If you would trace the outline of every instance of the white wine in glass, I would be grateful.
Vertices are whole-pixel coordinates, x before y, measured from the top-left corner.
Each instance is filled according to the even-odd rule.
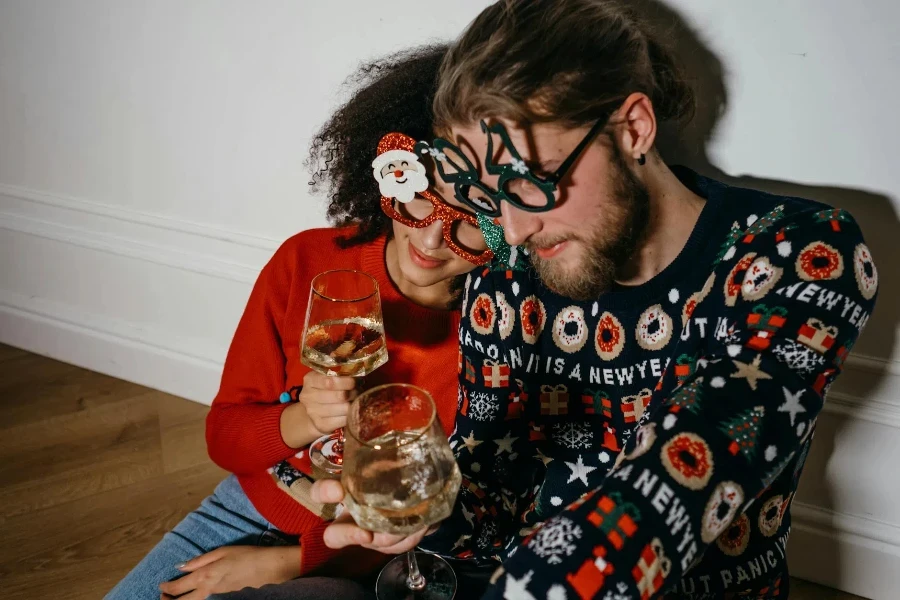
[[[348,418],[344,467],[341,479],[346,492],[344,504],[359,526],[371,531],[402,535],[409,534],[442,521],[450,515],[461,483],[461,475],[447,440],[437,420],[434,402],[428,392],[412,385],[391,384],[376,387],[361,394],[352,404]],[[377,600],[402,600],[411,599],[450,600],[456,592],[456,577],[449,563],[434,555],[412,551],[403,556],[396,557],[380,573],[376,586]]]
[[[461,476],[452,455],[448,457],[440,446],[427,436],[409,432],[389,432],[358,448],[355,457],[356,464],[361,465],[350,483],[348,507],[358,525],[368,530],[398,534],[409,534],[441,521],[450,515],[461,481]]]
[[[301,362],[319,373],[345,376],[364,376],[385,363],[388,359],[378,285],[374,278],[362,272],[353,270],[334,270],[319,274],[312,281],[302,344]]]
[[[350,317],[339,320],[325,321],[313,326],[306,331],[302,361],[308,366],[319,372],[343,376],[363,376],[373,371],[387,361],[387,353],[382,322],[366,317]]]
[[[362,272],[353,270],[335,270],[319,274],[312,280],[301,349],[301,362],[316,372],[328,375],[361,377],[370,373],[385,363],[388,358],[378,285],[372,277]],[[343,429],[315,440],[310,447],[310,459],[321,476],[335,476],[341,472],[344,439]]]

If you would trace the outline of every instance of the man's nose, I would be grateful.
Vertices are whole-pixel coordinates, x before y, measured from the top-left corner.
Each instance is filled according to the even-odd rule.
[[[393,173],[396,179],[402,176],[404,172],[403,170],[395,170]]]
[[[504,236],[508,244],[515,246],[524,244],[528,239],[541,230],[542,225],[539,213],[535,213],[522,210],[507,202],[504,202],[501,208],[502,212],[498,219],[499,224],[504,228]]]

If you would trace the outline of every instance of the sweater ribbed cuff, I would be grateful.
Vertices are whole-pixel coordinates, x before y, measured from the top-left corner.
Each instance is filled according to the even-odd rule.
[[[249,405],[214,405],[208,417],[207,426],[207,441],[209,453],[212,459],[223,468],[237,474],[248,474],[267,469],[296,453],[296,449],[289,447],[282,438],[280,422],[283,411],[287,408],[288,404],[251,404]]]
[[[301,576],[307,576],[321,567],[339,552],[332,549],[325,545],[323,537],[325,528],[331,523],[322,521],[318,524],[306,532],[302,534],[300,541],[301,547]]]
[[[297,450],[287,445],[281,435],[281,420],[282,414],[291,404],[280,404],[266,407],[260,413],[255,425],[256,429],[256,436],[261,454],[265,457],[267,463],[273,465],[294,454]]]

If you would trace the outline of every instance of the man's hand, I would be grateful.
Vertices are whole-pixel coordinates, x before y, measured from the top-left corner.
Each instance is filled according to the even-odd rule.
[[[309,372],[304,376],[302,389],[299,396],[299,402],[290,406],[282,412],[281,425],[282,437],[287,445],[294,448],[304,447],[319,437],[346,426],[350,403],[357,395],[356,390],[357,380],[351,377],[326,376],[315,372]]]
[[[334,549],[339,549],[352,545],[357,545],[386,554],[401,554],[416,547],[424,536],[428,533],[428,529],[424,528],[412,534],[406,535],[397,535],[371,532],[357,526],[349,513],[346,511],[324,530],[323,539],[327,546]],[[344,497],[344,491],[339,481],[335,480],[319,480],[312,487],[311,493],[313,500],[322,503],[334,503],[341,502]]]
[[[260,587],[267,584],[276,584],[291,580],[300,575],[300,546],[280,547],[231,546],[222,547],[193,559],[178,568],[188,574],[183,577],[160,585],[161,600],[166,600],[177,597],[181,600],[204,600],[211,594],[231,592],[240,590],[246,587]]]

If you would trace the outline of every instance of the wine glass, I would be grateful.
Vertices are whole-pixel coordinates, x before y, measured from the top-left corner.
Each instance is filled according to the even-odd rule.
[[[460,486],[461,475],[447,440],[437,420],[434,402],[428,392],[415,386],[404,384],[389,384],[373,388],[360,395],[351,406],[348,418],[344,468],[341,479],[345,492],[344,504],[359,526],[371,531],[402,535],[409,534],[444,520],[450,515]],[[456,576],[449,564],[438,556],[412,550],[405,555],[394,558],[381,572],[376,583],[377,600],[405,600],[409,599],[450,600],[456,592]]]
[[[372,277],[362,272],[353,270],[334,270],[321,273],[312,280],[301,349],[301,362],[315,371],[327,375],[365,377],[388,360],[378,284]],[[310,462],[327,477],[333,477],[341,473],[344,438],[343,429],[316,439],[310,446]]]

